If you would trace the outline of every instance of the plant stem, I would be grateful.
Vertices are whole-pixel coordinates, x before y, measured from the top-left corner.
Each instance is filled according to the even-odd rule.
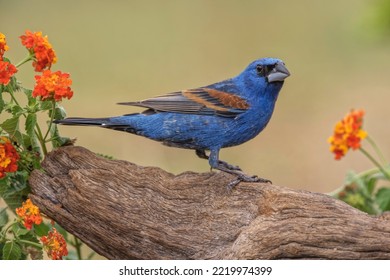
[[[382,153],[378,146],[375,142],[371,137],[367,136],[366,139],[370,144],[373,148],[379,157],[383,165],[388,165],[388,163]]]
[[[374,157],[364,149],[363,148],[359,148],[362,153],[374,163],[379,169],[388,180],[390,180],[390,175],[383,167]]]
[[[37,248],[38,248],[42,249],[43,247],[41,244],[33,242],[27,240],[19,239],[18,242],[33,246]]]
[[[53,123],[55,112],[55,102],[53,99],[52,104],[52,106],[50,120],[49,124],[48,129],[44,137],[43,138],[44,143],[51,129]]]
[[[45,141],[43,140],[43,136],[42,132],[38,123],[36,123],[37,133],[38,139],[41,145],[44,156],[46,156],[48,152],[47,150]]]
[[[8,89],[8,91],[11,97],[11,99],[17,106],[21,107],[19,103],[15,97],[14,94],[13,90],[10,86]],[[27,114],[23,113],[23,116],[26,117],[26,115]]]
[[[76,250],[78,259],[81,260],[82,260],[81,252],[81,248],[82,244],[79,239],[75,236],[74,237],[74,246]]]
[[[53,136],[55,137],[48,138],[50,139],[45,140],[45,143],[48,143],[53,141],[59,137]]]
[[[17,64],[14,66],[17,68],[21,67],[20,66],[33,59],[34,55],[30,54],[29,55]]]

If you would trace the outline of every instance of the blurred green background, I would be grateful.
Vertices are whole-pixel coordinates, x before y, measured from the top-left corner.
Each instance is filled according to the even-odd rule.
[[[366,110],[364,127],[382,148],[385,155],[390,158],[389,104],[390,98],[390,45],[380,27],[386,22],[388,13],[377,17],[383,1],[362,0],[326,1],[299,0],[295,1],[236,0],[192,1],[169,0],[165,1],[74,1],[0,0],[0,31],[6,35],[10,49],[7,55],[15,64],[27,54],[18,37],[27,29],[46,33],[58,56],[58,63],[51,68],[70,73],[73,81],[74,98],[62,102],[69,116],[97,117],[118,115],[140,111],[136,108],[115,105],[117,102],[138,100],[178,90],[206,85],[239,74],[252,60],[270,55],[283,59],[292,74],[287,80],[281,93],[272,119],[267,128],[256,139],[237,147],[225,149],[220,154],[222,159],[238,165],[248,173],[271,179],[275,184],[313,191],[328,192],[342,185],[347,169],[362,170],[372,165],[358,152],[350,153],[340,161],[334,161],[326,139],[332,134],[334,124],[353,108]],[[96,152],[148,166],[158,166],[176,174],[189,170],[203,172],[209,171],[208,163],[196,157],[193,151],[170,148],[137,136],[103,129],[79,127],[60,127],[62,135],[77,138],[77,144]],[[34,87],[33,71],[31,65],[24,65],[17,75],[25,86]]]

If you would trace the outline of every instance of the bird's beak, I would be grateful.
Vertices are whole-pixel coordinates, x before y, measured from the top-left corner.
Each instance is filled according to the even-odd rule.
[[[283,62],[278,62],[275,66],[273,70],[267,75],[268,82],[285,81],[283,80],[289,76],[290,76],[290,72],[288,70],[285,66]]]

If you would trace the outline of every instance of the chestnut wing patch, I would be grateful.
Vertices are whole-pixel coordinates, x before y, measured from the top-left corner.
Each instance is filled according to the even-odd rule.
[[[243,109],[245,110],[249,108],[249,104],[246,101],[246,100],[234,94],[221,91],[213,89],[205,88],[203,88],[204,91],[208,93],[211,97],[216,98],[222,105],[230,108],[239,109]]]

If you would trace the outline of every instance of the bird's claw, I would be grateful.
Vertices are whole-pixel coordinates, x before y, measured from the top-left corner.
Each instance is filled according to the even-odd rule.
[[[219,161],[219,164],[230,170],[242,171],[240,167],[238,166],[232,165],[224,161]]]
[[[251,177],[254,178],[256,181],[253,182],[267,183],[272,184],[272,181],[268,179],[257,177],[259,176],[255,175]]]
[[[239,175],[236,179],[232,181],[227,185],[227,189],[230,191],[231,190],[241,182],[252,182],[267,183],[272,184],[272,182],[271,181],[267,179],[261,178],[255,175],[254,176],[250,176],[243,174],[241,175]]]

